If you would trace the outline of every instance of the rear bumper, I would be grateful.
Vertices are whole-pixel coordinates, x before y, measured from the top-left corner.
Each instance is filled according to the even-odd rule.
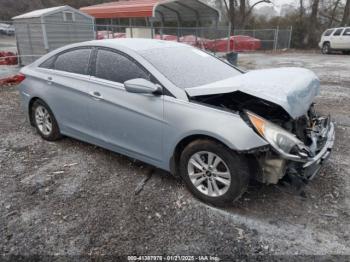
[[[29,118],[29,105],[31,98],[30,94],[29,94],[23,90],[25,90],[24,85],[22,82],[18,87],[19,93],[21,98],[20,101],[21,107],[26,116],[27,120],[31,120]]]

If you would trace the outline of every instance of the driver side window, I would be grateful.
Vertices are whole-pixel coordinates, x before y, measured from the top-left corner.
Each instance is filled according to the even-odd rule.
[[[97,51],[95,73],[95,77],[108,80],[115,82],[122,83],[122,84],[126,81],[137,78],[141,78],[145,79],[150,80],[150,75],[142,68],[138,64],[127,57],[116,52],[111,51],[102,49]]]

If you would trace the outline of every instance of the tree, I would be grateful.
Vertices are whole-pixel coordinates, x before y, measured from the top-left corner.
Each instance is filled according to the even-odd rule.
[[[236,6],[235,0],[229,0],[229,7],[227,7],[227,3],[226,6],[228,14],[228,17],[230,21],[231,28],[231,32],[234,33],[235,25],[235,4]],[[224,0],[225,2],[226,3],[226,0]]]
[[[299,9],[299,18],[302,19],[305,13],[304,4],[304,0],[300,0]]]
[[[255,6],[256,6],[262,3],[267,3],[271,4],[271,0],[259,0],[254,3],[251,6],[249,0],[227,0],[221,0],[224,1],[224,2],[226,9],[228,19],[231,25],[231,32],[234,33],[234,28],[238,27],[243,29],[245,27],[247,19],[248,19],[252,12]],[[239,7],[238,11],[236,8]]]
[[[314,46],[317,42],[317,35],[318,29],[317,31],[318,22],[317,18],[318,14],[320,0],[313,0],[312,2],[311,9],[311,13],[309,17],[309,20],[307,44],[309,46]]]
[[[343,17],[341,22],[341,26],[349,26],[350,24],[350,0],[347,0],[346,3],[344,10]]]
[[[325,25],[327,25],[327,27],[332,27],[334,22],[340,23],[340,19],[338,19],[339,13],[339,8],[337,8],[341,5],[341,1],[343,0],[333,0],[329,1],[327,6],[323,6],[323,9],[320,9],[319,12],[320,18],[321,16],[323,21],[325,19],[329,21],[327,23],[323,23]],[[319,21],[320,22],[322,23],[322,21]]]

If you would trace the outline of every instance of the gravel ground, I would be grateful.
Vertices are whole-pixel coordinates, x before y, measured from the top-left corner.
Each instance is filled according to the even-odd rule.
[[[105,255],[109,256],[124,255],[217,255],[221,257],[247,255],[277,255],[292,259],[297,255],[323,256],[328,255],[350,255],[350,113],[350,56],[294,53],[239,55],[240,67],[247,69],[288,66],[300,66],[314,70],[322,81],[321,95],[317,99],[317,109],[323,113],[331,113],[336,123],[337,138],[333,154],[318,176],[304,188],[304,194],[297,194],[287,186],[253,184],[238,202],[227,208],[215,208],[197,201],[180,182],[165,172],[157,170],[150,176],[150,166],[106,150],[68,138],[55,142],[46,142],[40,138],[26,120],[20,109],[17,87],[0,87],[0,254],[5,255],[54,255],[58,256]],[[142,181],[149,179],[138,195],[134,193]],[[336,257],[345,260],[350,257]]]

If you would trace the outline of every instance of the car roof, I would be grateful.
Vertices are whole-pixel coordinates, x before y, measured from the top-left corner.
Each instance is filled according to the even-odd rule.
[[[134,51],[137,52],[154,49],[158,49],[176,47],[183,47],[188,45],[186,45],[181,43],[170,41],[159,40],[153,39],[131,38],[123,38],[121,39],[114,39],[96,40],[80,43],[81,46],[88,45],[106,47],[118,49],[119,48],[126,48]]]

